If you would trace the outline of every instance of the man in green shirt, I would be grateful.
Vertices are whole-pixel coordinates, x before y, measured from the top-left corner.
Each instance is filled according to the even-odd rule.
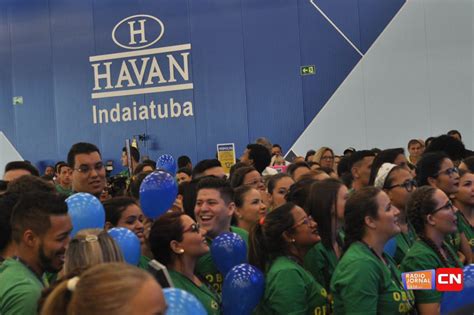
[[[197,186],[197,195],[195,207],[195,216],[197,221],[201,226],[207,232],[206,237],[210,247],[213,239],[222,233],[227,232],[234,232],[241,236],[248,245],[248,233],[245,231],[236,227],[231,227],[230,223],[235,210],[235,205],[233,201],[233,191],[229,183],[222,179],[218,178],[205,178],[200,181]],[[223,280],[224,276],[220,273],[212,260],[211,254],[209,253],[200,258],[196,266],[196,274],[203,280],[209,283],[216,292],[221,293]]]
[[[67,211],[67,206],[64,197],[52,193],[38,192],[24,193],[13,209],[11,221],[12,225],[12,236],[15,243],[17,256],[5,260],[0,267],[0,314],[4,315],[23,314],[21,315],[37,314],[37,302],[43,288],[42,274],[46,272],[58,272],[63,266],[66,247],[70,239],[69,235],[72,229],[72,223]]]
[[[69,196],[73,194],[72,187],[72,170],[70,166],[64,162],[59,162],[56,166],[56,183],[55,187],[58,192],[65,195]]]

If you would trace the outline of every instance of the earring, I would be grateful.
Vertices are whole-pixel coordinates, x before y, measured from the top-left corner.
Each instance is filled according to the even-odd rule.
[[[295,239],[291,239],[291,243],[295,243],[296,240]]]
[[[184,252],[184,249],[180,249],[178,253],[181,254],[185,253]]]

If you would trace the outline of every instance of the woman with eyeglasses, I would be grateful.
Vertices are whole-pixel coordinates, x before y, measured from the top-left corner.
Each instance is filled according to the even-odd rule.
[[[348,196],[348,188],[338,180],[331,178],[312,184],[305,209],[318,224],[321,241],[312,247],[308,253],[304,258],[304,266],[313,275],[315,279],[325,287],[326,291],[330,292],[330,281],[339,259],[342,253],[343,246],[341,237],[339,237],[338,232],[343,227],[344,217],[344,209]]]
[[[332,168],[334,167],[334,153],[332,149],[328,147],[321,147],[315,154],[312,158],[311,161],[318,163],[321,167],[325,167]]]
[[[461,268],[462,264],[457,257],[456,253],[452,249],[445,241],[446,237],[457,230],[457,221],[452,204],[448,197],[442,190],[427,186],[423,186],[414,191],[407,204],[407,215],[418,236],[418,240],[413,245],[408,252],[401,263],[400,268],[403,272],[434,269],[439,268]],[[417,290],[415,293],[417,311],[422,315],[426,314],[431,315],[440,314],[440,303],[442,296],[441,292],[434,290]]]
[[[456,214],[458,221],[458,229],[464,233],[471,248],[471,251],[474,252],[474,174],[470,172],[464,170],[460,170],[460,182],[459,189],[455,196],[453,200],[455,206],[458,210]]]
[[[320,240],[316,224],[305,212],[302,208],[292,203],[286,203],[271,212],[251,230],[249,242],[249,263],[265,272],[265,290],[264,295],[256,310],[256,314],[329,314],[327,291],[303,268],[303,259],[311,247]]]
[[[417,178],[418,186],[428,185],[435,188],[442,190],[449,198],[453,198],[459,189],[459,170],[454,165],[453,161],[443,152],[430,152],[423,155],[417,165]],[[457,231],[447,236],[448,243],[460,257],[461,261],[467,264],[470,263],[472,254],[470,246],[465,235],[458,227]]]
[[[417,183],[413,178],[410,171],[405,168],[389,163],[384,163],[379,169],[375,179],[374,186],[383,190],[388,196],[393,205],[400,210],[399,219],[399,225],[402,231],[395,237],[396,249],[393,257],[398,266],[400,264],[410,247],[412,246],[416,239],[416,234],[413,228],[407,219],[406,212],[406,204],[411,193],[416,189]]]
[[[209,314],[220,314],[220,296],[212,291],[203,281],[196,276],[194,272],[197,261],[200,257],[209,252],[209,247],[207,244],[205,237],[206,232],[190,217],[182,213],[174,212],[169,212],[159,217],[154,223],[151,229],[149,240],[151,250],[155,259],[167,267],[174,287],[182,289],[194,295],[203,305]]]
[[[242,186],[235,189],[234,194],[234,202],[236,206],[235,213],[237,220],[237,227],[245,230],[249,232],[251,228],[259,221],[259,219],[265,216],[267,208],[264,202],[261,197],[261,193],[257,190],[249,186]]]
[[[389,240],[400,232],[398,221],[399,211],[391,202],[386,193],[376,187],[365,187],[351,194],[345,206],[345,251],[334,272],[331,282],[331,289],[334,299],[334,314],[411,314],[413,307],[413,293],[404,289],[401,279],[401,275],[397,268],[393,259],[388,255],[384,253],[384,246]]]

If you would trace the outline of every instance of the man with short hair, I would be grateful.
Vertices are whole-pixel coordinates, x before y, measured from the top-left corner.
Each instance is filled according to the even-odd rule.
[[[185,167],[178,169],[178,171],[176,173],[176,178],[178,185],[185,182],[190,182],[192,178],[191,177],[191,171],[189,168]]]
[[[192,180],[197,179],[201,177],[208,176],[214,176],[220,178],[225,178],[226,176],[224,169],[223,169],[220,161],[216,159],[205,159],[196,164],[192,172]]]
[[[73,145],[69,151],[67,160],[69,165],[73,170],[72,177],[72,188],[74,192],[84,192],[89,193],[99,198],[106,185],[106,173],[99,149],[94,145],[90,143],[81,142]]]
[[[210,247],[213,239],[223,233],[228,232],[232,232],[236,233],[242,237],[247,244],[248,242],[248,234],[245,230],[231,226],[231,220],[235,210],[235,204],[233,201],[233,190],[228,182],[222,179],[210,177],[202,179],[197,186],[197,195],[195,207],[195,216],[197,221],[206,232],[206,239]],[[210,253],[208,253],[199,259],[195,269],[197,275],[206,280],[217,292],[221,293],[222,290],[223,276],[217,269],[212,260]]]
[[[30,162],[24,161],[10,161],[5,167],[3,178],[4,181],[11,181],[20,177],[24,175],[30,175],[39,176],[39,172]]]
[[[134,174],[136,168],[139,163],[140,159],[140,153],[138,149],[136,147],[130,146],[130,154],[132,174]],[[126,147],[123,147],[122,152],[121,158],[122,166],[126,168],[119,174],[125,176],[130,177],[129,165],[127,151]]]
[[[458,141],[462,141],[462,137],[459,131],[457,130],[452,130],[448,131],[447,135],[452,137],[458,140]]]
[[[264,146],[260,144],[248,144],[246,149],[240,159],[240,163],[241,162],[249,166],[253,166],[258,172],[264,176],[267,175],[273,175],[279,172],[273,169],[268,167],[271,162],[271,154],[269,150]]]
[[[183,156],[179,156],[177,162],[179,170],[181,168],[188,168],[190,171],[193,168],[191,160],[188,156],[184,155]]]
[[[372,164],[375,157],[375,153],[370,150],[361,150],[353,153],[350,157],[349,168],[351,172],[353,181],[351,191],[355,191],[359,190],[364,187],[368,186],[369,182]]]
[[[22,314],[37,314],[37,302],[45,285],[42,280],[43,272],[59,272],[64,264],[65,251],[70,239],[69,235],[72,229],[72,223],[67,211],[68,209],[64,197],[53,193],[33,192],[23,194],[13,210],[11,217],[12,237],[15,243],[17,256],[6,260],[0,265],[0,314],[5,315]]]
[[[72,187],[72,174],[73,172],[70,166],[64,162],[62,162],[56,165],[56,183],[55,187],[58,192],[65,195],[69,196],[73,194]]]
[[[301,177],[306,174],[310,172],[311,170],[309,166],[306,162],[299,162],[291,164],[290,165],[287,169],[287,174],[291,176],[295,182],[300,180]]]
[[[423,144],[417,139],[411,139],[408,143],[407,147],[409,155],[407,158],[407,160],[410,164],[415,165],[417,164],[423,152]]]

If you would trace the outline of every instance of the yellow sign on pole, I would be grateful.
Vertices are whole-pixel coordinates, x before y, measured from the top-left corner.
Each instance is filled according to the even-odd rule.
[[[234,143],[228,143],[224,144],[217,144],[217,147],[218,159],[221,163],[224,170],[226,174],[230,174],[230,169],[236,162],[235,147]]]

